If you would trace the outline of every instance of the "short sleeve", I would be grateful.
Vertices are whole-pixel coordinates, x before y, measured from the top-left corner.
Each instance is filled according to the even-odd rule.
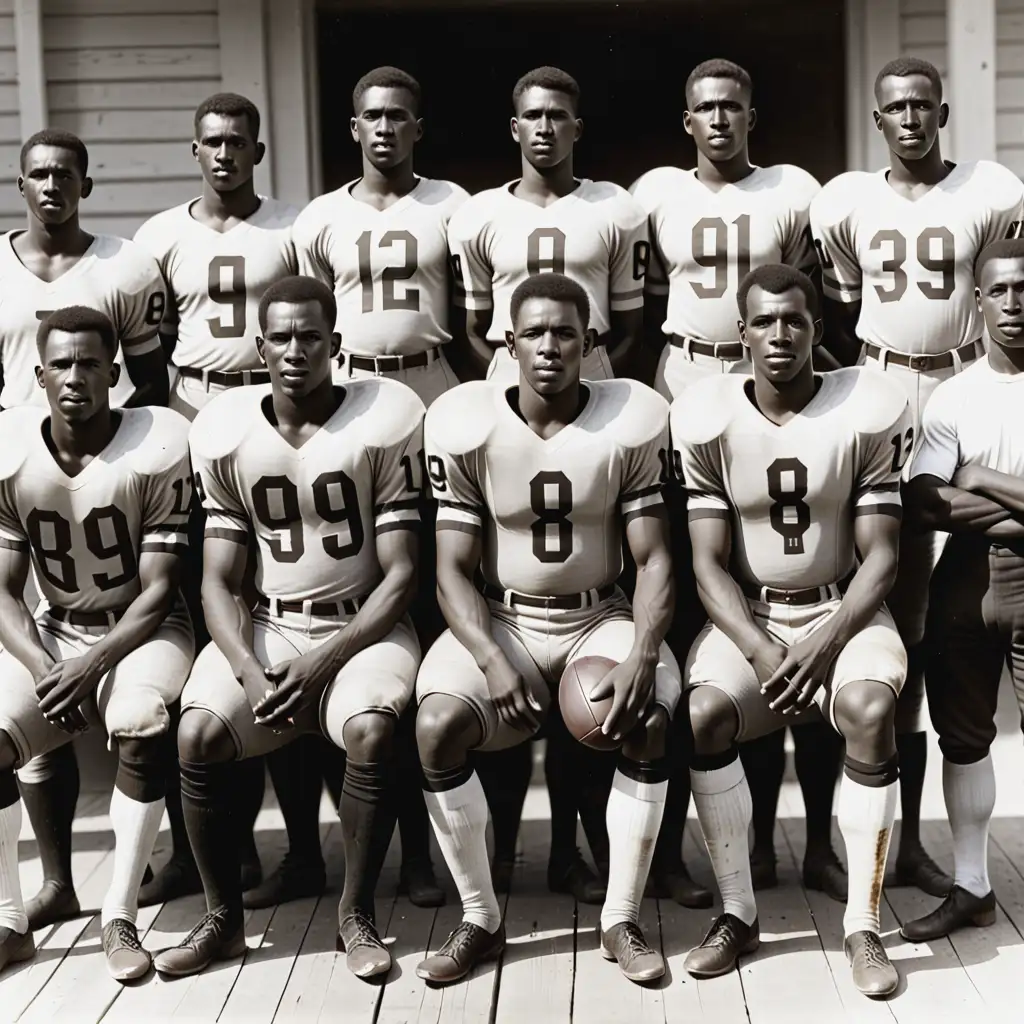
[[[946,483],[951,482],[960,464],[960,450],[954,403],[946,400],[946,395],[938,388],[923,410],[921,422],[921,440],[911,468],[910,478],[927,475],[936,477]]]
[[[29,551],[28,537],[17,511],[14,493],[14,481],[10,478],[0,479],[0,548],[25,552]]]
[[[854,490],[854,516],[884,514],[899,518],[902,513],[900,490],[901,471],[912,453],[914,442],[914,431],[909,405],[904,401],[899,416],[885,428],[874,433],[861,435],[859,448],[861,453]]]
[[[619,217],[619,222],[616,226],[610,264],[609,285],[609,303],[611,311],[628,311],[642,308],[645,272],[649,261],[649,250],[647,218],[639,204],[631,198]]]
[[[167,310],[167,296],[165,283],[155,260],[139,247],[138,252],[138,264],[134,263],[128,280],[120,282],[111,282],[115,289],[115,307],[119,313],[117,326],[121,343],[126,356],[141,355],[159,348],[158,330]]]
[[[988,244],[1004,239],[1021,237],[1022,225],[1024,221],[1024,186],[1019,179],[1005,168],[997,166],[992,187],[986,190],[987,203],[982,207],[987,215],[987,222],[984,226],[983,242],[979,247],[979,252]]]
[[[188,524],[192,495],[192,476],[187,446],[179,460],[162,472],[148,476],[145,482],[140,549],[142,553],[166,553],[184,555],[188,549]]]
[[[335,282],[335,276],[328,249],[327,228],[314,217],[315,209],[308,206],[297,218],[293,224],[291,236],[298,273],[315,278],[333,289]]]
[[[825,296],[832,300],[849,304],[860,302],[862,293],[862,273],[852,235],[849,215],[833,220],[823,204],[816,200],[810,206],[810,222],[813,241],[822,270],[822,283]]]
[[[818,182],[806,172],[793,170],[794,175],[798,178],[793,185],[782,248],[782,261],[786,264],[804,271],[816,268],[819,263],[810,226],[810,205],[815,195],[820,189]]]
[[[662,430],[640,445],[625,449],[623,453],[623,476],[619,501],[620,512],[624,523],[643,515],[650,515],[664,504],[664,488],[667,481],[663,467],[667,464],[667,453],[670,446],[667,421]]]
[[[479,480],[475,468],[475,451],[456,454],[448,451],[433,428],[431,415],[428,414],[425,425],[424,442],[427,471],[433,494],[438,503],[437,528],[476,533],[481,532],[485,513],[485,505]]]
[[[722,474],[718,440],[700,444],[677,441],[674,448],[673,461],[687,496],[688,518],[692,520],[704,518],[729,518],[730,508]]]
[[[486,252],[486,225],[479,225],[475,218],[465,216],[468,207],[464,206],[453,215],[449,223],[448,239],[455,290],[455,304],[471,310],[487,310],[493,308],[493,270]]]
[[[190,442],[195,488],[206,515],[204,537],[224,539],[243,544],[248,542],[251,526],[234,477],[231,454],[218,457],[209,457],[204,454],[202,442],[197,443],[193,426]]]
[[[374,525],[376,534],[402,529],[415,530],[419,527],[422,489],[412,468],[421,466],[423,444],[423,411],[408,424],[409,430],[393,443],[373,449],[374,485]]]

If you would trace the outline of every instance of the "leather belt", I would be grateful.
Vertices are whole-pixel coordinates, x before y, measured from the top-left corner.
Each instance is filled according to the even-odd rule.
[[[49,605],[46,609],[47,614],[52,618],[70,625],[84,627],[93,627],[112,626],[124,616],[127,608],[112,609],[108,611],[78,611],[55,605]]]
[[[669,338],[670,344],[676,347],[686,349],[691,353],[718,358],[727,361],[738,361],[745,358],[744,348],[741,342],[706,342],[684,336],[673,334]]]
[[[837,583],[824,586],[792,590],[784,590],[758,586],[752,582],[742,581],[740,585],[744,595],[750,599],[770,604],[778,604],[796,606],[808,606],[836,599],[845,593],[854,574],[850,573],[847,577]]]
[[[980,356],[985,349],[980,338],[951,351],[937,354],[909,354],[890,349],[886,349],[872,343],[864,342],[864,350],[867,357],[877,360],[884,365],[888,363],[905,367],[918,372],[926,372],[955,366],[954,351],[963,365],[972,362]]]
[[[511,607],[519,606],[563,610],[576,610],[593,606],[614,595],[616,588],[614,584],[580,593],[550,597],[543,597],[524,594],[509,590],[505,590],[485,582],[481,582],[480,589],[483,596]]]
[[[270,376],[268,371],[264,369],[234,371],[204,370],[188,366],[177,366],[179,376],[191,379],[202,380],[206,386],[213,384],[226,387],[232,387],[257,384],[265,384],[270,382]]]
[[[418,353],[372,356],[341,352],[339,360],[342,366],[346,362],[351,369],[369,370],[378,374],[396,372],[405,369],[426,366],[440,358],[439,349],[433,348]]]
[[[330,601],[284,600],[268,597],[262,594],[257,594],[257,605],[269,610],[273,616],[284,612],[306,614],[315,617],[329,618],[344,615],[350,616],[355,615],[364,602],[366,598],[346,599],[339,602]]]

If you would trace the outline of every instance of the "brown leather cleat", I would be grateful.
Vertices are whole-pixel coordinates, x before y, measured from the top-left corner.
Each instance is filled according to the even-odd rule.
[[[423,860],[417,859],[402,862],[399,875],[398,892],[407,894],[411,903],[417,907],[430,908],[443,906],[446,901],[445,892],[438,883],[430,859]]]
[[[246,951],[244,924],[240,917],[236,921],[230,920],[227,911],[222,908],[206,914],[185,938],[176,946],[162,951],[153,958],[153,965],[158,973],[172,977],[181,977],[199,973],[213,962],[227,960],[242,956]]]
[[[734,969],[740,956],[754,952],[759,947],[759,924],[756,918],[752,924],[748,925],[734,915],[727,913],[719,916],[713,923],[699,946],[690,951],[683,964],[688,973],[697,978],[712,978],[728,973]]]
[[[900,886],[913,886],[932,896],[943,898],[949,894],[953,887],[953,879],[934,862],[922,848],[909,857],[898,857],[895,867],[895,885]]]
[[[21,934],[5,927],[0,927],[0,973],[8,965],[27,961],[34,956],[36,949],[33,934],[31,930]]]
[[[311,859],[295,855],[290,849],[275,870],[259,884],[243,893],[243,909],[261,909],[273,907],[300,899],[321,896],[326,888],[325,867],[322,858]]]
[[[26,902],[25,907],[31,932],[63,921],[75,919],[81,915],[80,903],[73,888],[53,881],[44,881],[38,893]]]
[[[125,919],[115,918],[107,923],[102,930],[102,944],[110,976],[115,980],[123,983],[143,977],[148,973],[152,965],[152,956],[141,945],[135,924]]]
[[[969,926],[986,927],[994,925],[996,920],[996,901],[992,891],[982,897],[978,897],[959,886],[954,885],[953,889],[941,904],[930,913],[918,919],[904,923],[900,929],[900,935],[909,941],[916,942],[928,941],[946,936],[955,930]]]
[[[390,972],[392,965],[391,955],[383,943],[372,919],[366,912],[359,910],[349,913],[342,917],[339,909],[340,920],[336,944],[337,951],[346,953],[346,964],[353,975],[365,980],[381,978]]]
[[[548,890],[555,893],[565,893],[573,895],[577,902],[592,905],[601,905],[604,901],[606,893],[606,886],[585,861],[577,848],[574,858],[567,865],[559,865],[549,862],[547,873]]]
[[[857,931],[845,939],[844,947],[848,961],[851,965],[853,981],[857,989],[863,994],[871,998],[883,998],[893,993],[899,985],[899,974],[889,959],[879,935],[872,931]]]
[[[601,953],[605,959],[617,961],[622,973],[628,980],[640,984],[645,984],[655,981],[665,974],[665,962],[662,954],[649,945],[639,925],[631,921],[612,926],[608,931],[600,934]]]
[[[457,981],[464,977],[478,964],[499,958],[505,947],[505,931],[502,923],[493,934],[470,922],[463,921],[450,935],[434,955],[429,956],[416,967],[416,975],[431,984],[442,985]]]
[[[203,892],[202,883],[194,859],[190,855],[174,856],[156,873],[152,874],[148,882],[144,881],[140,889],[138,901],[140,908],[167,902],[185,896]]]
[[[681,906],[693,909],[707,909],[713,905],[713,894],[693,879],[690,875],[684,863],[680,860],[674,864],[653,865],[649,875],[645,891],[646,896],[659,899],[670,899]]]
[[[848,897],[848,877],[845,869],[834,851],[830,850],[826,856],[805,859],[803,865],[803,884],[806,889],[823,892],[838,903],[845,903]]]

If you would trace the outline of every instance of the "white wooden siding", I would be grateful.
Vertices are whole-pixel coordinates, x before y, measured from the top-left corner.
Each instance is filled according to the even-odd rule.
[[[0,0],[0,195],[13,192],[16,196],[17,160],[21,139],[18,86],[17,58],[13,9],[13,0]],[[0,228],[8,228],[7,219],[0,211]]]
[[[997,158],[1016,173],[1024,177],[1024,0],[997,0],[996,35],[997,40],[996,63],[996,114]]]
[[[83,222],[95,230],[131,236],[144,219],[198,193],[199,173],[190,151],[193,109],[207,96],[221,89],[221,73],[217,0],[43,0],[43,37],[49,126],[71,130],[87,141],[95,190],[83,206]],[[6,216],[11,202],[0,196],[0,216]],[[0,150],[0,177],[6,172],[6,163]]]

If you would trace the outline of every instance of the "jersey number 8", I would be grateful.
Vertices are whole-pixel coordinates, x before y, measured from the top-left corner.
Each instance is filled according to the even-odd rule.
[[[784,538],[784,555],[804,554],[803,538],[811,523],[810,508],[804,500],[808,491],[807,467],[797,458],[778,458],[767,469],[768,492],[773,501],[769,509],[769,518],[772,529]],[[784,479],[786,473],[791,474],[793,487],[786,490]]]
[[[538,517],[531,525],[533,553],[538,560],[545,563],[564,563],[573,552],[573,524],[567,517],[573,508],[572,483],[562,471],[540,471],[530,482],[531,507]],[[549,526],[555,528],[557,533],[555,547],[550,546]],[[548,488],[555,488],[555,503],[552,507],[548,502]]]

